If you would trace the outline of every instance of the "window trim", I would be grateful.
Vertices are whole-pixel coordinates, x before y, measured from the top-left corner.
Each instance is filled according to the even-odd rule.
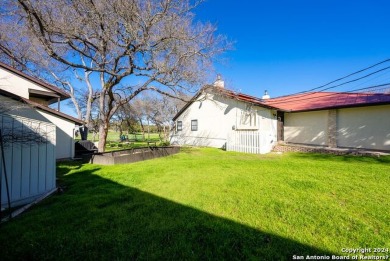
[[[196,118],[195,120],[191,120],[191,131],[198,131],[198,121]],[[197,124],[192,124],[195,123]]]
[[[259,128],[260,120],[258,115],[256,111],[241,111],[241,114],[236,118],[237,120],[236,130],[258,130]],[[250,117],[249,122],[249,124],[242,124],[242,118],[248,116]]]
[[[177,121],[176,127],[176,131],[182,131],[183,129],[183,125],[182,121]]]

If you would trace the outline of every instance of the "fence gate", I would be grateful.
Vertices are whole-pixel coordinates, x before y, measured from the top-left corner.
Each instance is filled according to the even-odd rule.
[[[269,147],[267,143],[267,137],[264,133],[257,131],[232,131],[228,133],[227,143],[226,147],[227,151],[232,151],[248,153],[257,154],[269,153]]]

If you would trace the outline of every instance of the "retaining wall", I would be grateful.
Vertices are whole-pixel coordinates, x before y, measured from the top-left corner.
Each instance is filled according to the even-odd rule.
[[[123,164],[130,163],[162,157],[178,153],[181,147],[173,146],[171,147],[152,147],[140,148],[125,150],[110,152],[95,154],[91,157],[90,163],[95,164],[106,165]]]

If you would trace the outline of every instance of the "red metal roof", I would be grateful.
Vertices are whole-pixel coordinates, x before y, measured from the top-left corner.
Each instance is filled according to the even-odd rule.
[[[386,93],[357,93],[335,92],[313,92],[309,93],[298,94],[266,100],[266,104],[273,106],[285,111],[305,111],[326,109],[339,108],[363,106],[386,104],[390,104],[390,94]]]
[[[390,104],[390,93],[358,93],[336,92],[315,92],[292,95],[268,99],[264,100],[256,97],[241,93],[237,93],[233,91],[211,86],[205,86],[174,116],[173,120],[176,120],[199,96],[203,90],[208,90],[219,95],[249,103],[263,107],[284,111],[292,112],[317,110],[341,108],[377,105],[386,104]]]

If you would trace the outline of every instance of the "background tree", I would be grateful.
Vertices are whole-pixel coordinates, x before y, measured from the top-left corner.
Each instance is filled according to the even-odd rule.
[[[0,61],[10,65],[15,68],[26,73],[63,88],[69,94],[76,113],[78,118],[85,121],[87,126],[93,128],[91,120],[92,116],[92,107],[94,99],[94,92],[91,81],[91,72],[84,70],[69,69],[69,67],[53,59],[43,51],[39,49],[39,44],[34,37],[29,36],[27,31],[23,37],[20,33],[14,33],[19,29],[19,25],[15,24],[10,19],[9,23],[5,22],[0,23]],[[7,17],[3,11],[2,18]]]
[[[181,93],[180,98],[182,99],[174,99],[166,96],[156,95],[148,95],[141,97],[144,105],[143,111],[148,122],[154,124],[157,128],[159,134],[162,141],[168,141],[169,136],[169,132],[171,128],[172,124],[172,119],[177,112],[183,107],[185,103],[184,100],[189,100],[189,97]]]
[[[124,1],[120,0],[104,1],[83,0],[73,1],[54,0],[47,1],[21,0],[15,1],[5,0],[2,6],[2,22],[8,29],[1,34],[13,34],[6,38],[8,42],[0,41],[0,50],[18,63],[25,63],[23,53],[17,45],[21,42],[31,43],[30,49],[44,59],[49,58],[50,62],[64,66],[87,79],[94,84],[94,92],[91,96],[98,100],[99,120],[99,151],[104,151],[110,120],[120,107],[128,102],[145,90],[152,90],[169,97],[177,97],[178,91],[184,92],[195,91],[202,84],[211,68],[213,59],[229,47],[225,37],[216,34],[216,27],[208,23],[195,22],[192,10],[198,5],[186,0],[140,0]],[[66,84],[65,80],[58,76],[58,80]]]
[[[136,131],[138,124],[138,120],[136,117],[135,109],[128,103],[129,104],[125,104],[118,109],[113,118],[115,119],[116,126],[119,131],[119,136],[122,136],[124,131],[128,134],[136,132]]]

